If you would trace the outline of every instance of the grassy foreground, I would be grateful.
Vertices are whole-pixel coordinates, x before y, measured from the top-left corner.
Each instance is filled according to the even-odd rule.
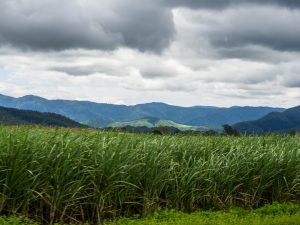
[[[300,225],[300,205],[292,204],[278,204],[276,203],[272,205],[267,205],[262,208],[255,210],[234,209],[226,211],[216,211],[218,212],[208,211],[198,212],[190,214],[172,211],[172,210],[156,213],[150,217],[143,219],[119,219],[105,225]],[[10,216],[12,217],[0,217],[0,225],[37,225],[39,224],[23,217]]]
[[[300,205],[286,204],[275,204],[273,205],[268,205],[262,208],[256,210],[250,211],[245,210],[241,209],[234,209],[227,211],[221,211],[217,212],[207,211],[188,214],[178,212],[170,211],[166,211],[162,213],[156,214],[150,218],[137,220],[139,219],[122,219],[106,225],[300,225]]]
[[[234,207],[240,207],[248,209],[255,208],[274,201],[283,202],[300,201],[300,139],[296,137],[281,136],[243,137],[167,136],[144,135],[117,133],[105,133],[88,130],[72,130],[25,127],[0,127],[0,215],[23,215],[44,224],[78,222],[101,223],[110,219],[138,215],[147,216],[158,210],[169,208],[178,211],[190,212],[206,209],[226,209]]]

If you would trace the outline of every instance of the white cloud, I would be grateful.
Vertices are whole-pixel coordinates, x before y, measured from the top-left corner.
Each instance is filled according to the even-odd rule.
[[[36,23],[49,26],[53,15],[57,15],[62,24],[59,28],[69,23],[80,24],[69,30],[64,30],[69,34],[78,35],[75,48],[67,44],[62,48],[51,47],[51,42],[44,43],[53,50],[45,50],[42,46],[32,47],[25,50],[12,42],[8,45],[0,47],[0,93],[16,96],[32,94],[53,99],[62,98],[124,104],[132,104],[157,101],[180,105],[216,105],[220,106],[243,105],[267,105],[288,107],[298,104],[300,83],[299,76],[299,68],[300,52],[297,46],[300,33],[298,26],[293,22],[300,19],[300,12],[298,8],[293,9],[270,5],[264,6],[243,4],[229,8],[211,9],[199,8],[195,10],[184,8],[160,6],[161,1],[148,2],[135,0],[136,5],[131,8],[123,2],[114,0],[100,7],[94,0],[67,2],[57,13],[52,10],[58,6],[58,1],[48,2],[49,6],[43,10],[44,14],[38,11],[43,4],[35,0],[29,0],[37,4],[33,7],[19,6],[5,0],[13,12],[5,11],[6,19],[16,15],[15,20],[10,22],[13,28],[19,19],[29,15],[28,22],[23,31],[16,29],[19,33],[20,42],[29,46],[32,40],[27,34]],[[112,34],[113,47],[105,48],[97,45],[103,40],[94,35],[81,37],[77,32],[84,32],[90,28],[79,29],[89,23],[98,22],[105,27],[112,25],[109,30]],[[79,11],[83,14],[81,20],[77,20],[74,13]],[[164,17],[149,21],[149,17],[160,14]],[[0,27],[0,38],[8,34],[2,32]],[[143,13],[146,13],[146,19],[142,21]],[[148,21],[146,28],[141,26]],[[66,20],[62,15],[68,13]],[[44,19],[39,22],[37,16]],[[168,32],[160,34],[166,28]],[[88,38],[95,38],[95,43]],[[155,36],[148,35],[153,31]],[[52,34],[48,38],[56,38]],[[165,20],[163,24],[158,23]]]

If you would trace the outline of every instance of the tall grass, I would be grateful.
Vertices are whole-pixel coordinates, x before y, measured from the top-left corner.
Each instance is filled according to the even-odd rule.
[[[104,219],[137,214],[146,215],[159,208],[171,208],[189,212],[199,209],[221,209],[237,206],[248,208],[254,208],[273,202],[300,201],[300,139],[296,137],[280,136],[242,137],[162,136],[99,132],[88,130],[75,131],[60,129],[51,129],[32,127],[4,127],[0,128],[0,215],[21,214],[37,220],[45,224],[86,221],[92,223],[102,223]]]

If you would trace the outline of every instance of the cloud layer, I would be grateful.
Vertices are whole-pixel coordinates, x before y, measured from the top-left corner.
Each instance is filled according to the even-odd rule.
[[[45,1],[33,0],[27,0],[23,1],[15,0],[3,0],[0,4],[0,43],[5,44],[10,44],[17,47],[42,50],[59,50],[77,48],[112,50],[122,46],[125,46],[143,51],[159,51],[168,46],[172,38],[174,26],[173,27],[172,15],[170,10],[151,1],[126,0],[122,1],[69,0],[62,2],[58,0],[49,0]]]
[[[153,101],[161,101],[181,105],[265,105],[290,106],[298,104],[300,82],[299,78],[300,66],[300,29],[296,22],[300,20],[300,2],[295,0],[255,0],[251,1],[241,0],[155,0],[151,1],[137,0],[113,0],[109,1],[85,0],[68,0],[64,1],[54,0],[1,0],[0,8],[0,92],[16,96],[27,94],[35,94],[50,98],[86,99],[95,101],[130,104]]]

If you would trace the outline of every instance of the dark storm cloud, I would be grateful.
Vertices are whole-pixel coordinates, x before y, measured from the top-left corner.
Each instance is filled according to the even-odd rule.
[[[291,79],[293,78],[289,79],[288,79],[283,82],[283,84],[285,87],[294,88],[300,88],[300,79],[298,78]]]
[[[247,25],[250,25],[246,23],[244,24],[236,24],[236,26],[231,29],[226,30],[221,28],[213,31],[208,34],[209,39],[213,46],[217,47],[221,47],[229,49],[236,47],[241,47],[249,45],[259,45],[269,47],[281,51],[300,51],[300,29],[292,26],[288,27],[276,27],[275,23],[273,27],[269,27],[265,24],[261,24],[251,27]],[[254,21],[252,25],[256,22]]]
[[[194,12],[189,12],[193,15],[190,18],[191,21],[201,21],[201,23],[197,24],[198,28],[196,35],[203,37],[208,40],[216,51],[220,50],[225,57],[227,52],[229,58],[235,55],[240,58],[244,58],[243,53],[247,54],[247,51],[239,51],[243,48],[247,47],[251,54],[249,56],[253,58],[253,53],[249,47],[250,46],[261,46],[280,51],[300,52],[300,27],[296,25],[296,21],[300,21],[300,10],[293,10],[281,7],[249,5],[246,7],[244,6],[240,6],[220,11],[216,11],[202,10]],[[259,52],[258,56],[262,56],[263,52]],[[238,52],[234,51],[238,48]]]
[[[298,56],[297,53],[293,54],[289,52],[284,52],[273,50],[269,48],[260,46],[253,46],[249,45],[251,46],[236,47],[228,48],[219,48],[218,51],[218,57],[228,59],[238,59],[255,61],[260,62],[266,62],[276,64],[283,62],[286,62],[291,60]]]
[[[150,1],[136,0],[112,0],[108,1],[100,0],[68,0],[64,1],[56,0],[27,0],[23,1],[15,0],[0,0],[0,45],[9,45],[20,48],[38,50],[60,50],[82,48],[91,49],[114,50],[120,47],[125,47],[137,49],[141,51],[148,51],[159,53],[168,47],[173,40],[175,33],[174,20],[172,12],[172,8],[183,7],[199,10],[203,12],[211,12],[210,18],[205,21],[205,14],[192,22],[207,28],[195,34],[191,33],[192,36],[206,38],[214,47],[224,49],[220,54],[230,57],[239,57],[240,53],[230,50],[250,45],[257,45],[266,46],[274,49],[288,51],[300,51],[300,29],[295,23],[300,20],[299,11],[290,9],[300,6],[299,0],[191,0],[154,0]],[[263,11],[259,9],[267,6],[276,10]],[[234,9],[227,15],[226,10]],[[255,53],[250,56],[255,57]],[[239,8],[245,10],[237,10]]]
[[[145,68],[140,69],[140,73],[143,78],[150,79],[163,78],[174,77],[178,75],[178,71],[177,70],[174,66],[162,64],[158,65],[160,64],[153,65],[155,64],[150,64],[152,65],[149,65]]]
[[[287,7],[289,8],[300,7],[300,1],[298,0],[164,0],[165,4],[171,7],[177,7],[198,8],[202,8],[221,9],[240,4],[251,4],[270,5],[275,5]]]
[[[286,87],[291,88],[300,88],[300,75],[299,77],[300,71],[300,66],[297,61],[293,63],[291,62],[284,64],[279,68],[277,72],[279,73],[278,80],[279,82]]]
[[[210,8],[221,9],[225,7],[228,7],[232,2],[232,0],[191,0],[166,0],[164,1],[165,5],[172,7],[179,7],[198,8]]]
[[[24,1],[12,0],[2,0],[0,4],[0,45],[11,45],[24,48],[47,50],[60,50],[74,48],[101,49],[106,50],[112,50],[122,46],[138,49],[142,51],[148,51],[159,52],[168,46],[172,39],[174,32],[174,26],[170,9],[163,7],[156,3],[135,0],[131,1],[96,1],[92,0],[84,1],[67,1],[49,0],[45,1],[31,0]]]
[[[117,69],[112,66],[104,65],[90,65],[86,66],[64,66],[54,67],[48,68],[52,71],[61,72],[61,73],[65,73],[72,76],[85,76],[102,73],[105,74],[113,76],[122,76],[122,74]]]
[[[147,1],[143,2],[139,0],[129,1],[123,1],[117,4],[117,9],[119,20],[113,24],[109,24],[114,32],[121,32],[124,39],[125,45],[130,47],[137,48],[143,51],[152,50],[159,51],[169,46],[169,45],[172,40],[175,30],[173,20],[172,13],[169,9],[162,7],[154,1]]]
[[[91,75],[95,73],[101,73],[102,71],[101,69],[97,68],[94,66],[86,66],[82,67],[74,66],[70,66],[68,67],[54,67],[50,68],[50,70],[58,72],[66,73],[66,74],[74,76],[84,76]]]

